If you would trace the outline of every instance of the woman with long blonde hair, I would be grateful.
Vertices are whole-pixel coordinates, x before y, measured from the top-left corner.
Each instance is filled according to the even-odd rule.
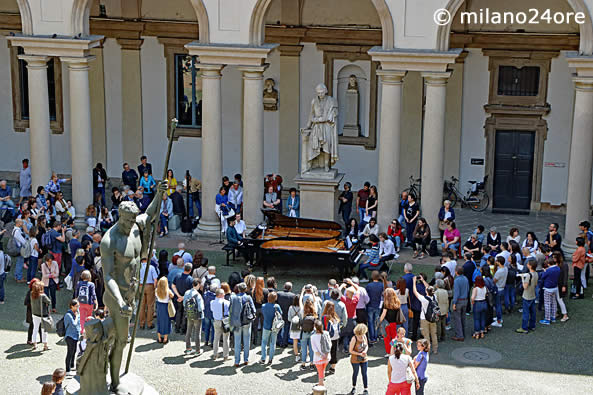
[[[328,331],[330,335],[331,341],[331,348],[330,355],[331,357],[329,363],[330,364],[329,373],[331,374],[335,373],[335,367],[337,363],[337,353],[338,343],[340,336],[339,329],[340,325],[340,318],[336,312],[334,303],[326,303],[321,316],[321,321],[323,325],[324,330]]]
[[[384,338],[384,342],[386,353],[385,357],[389,357],[391,340],[397,336],[397,325],[402,323],[402,320],[405,320],[400,311],[401,305],[399,298],[397,296],[396,291],[392,288],[387,288],[384,292],[384,301],[382,313],[379,320],[379,324],[385,319],[388,323],[385,329],[386,335]]]
[[[171,322],[168,311],[168,306],[169,302],[174,295],[172,291],[169,288],[167,277],[162,277],[158,280],[155,295],[156,293],[157,331],[158,342],[164,344],[168,343],[168,336],[171,331]]]
[[[255,284],[255,287],[253,291],[253,296],[252,296],[256,310],[256,318],[253,322],[252,331],[252,341],[254,345],[259,344],[258,337],[258,333],[263,324],[263,319],[262,308],[263,304],[267,302],[268,290],[265,286],[264,277],[257,277]]]

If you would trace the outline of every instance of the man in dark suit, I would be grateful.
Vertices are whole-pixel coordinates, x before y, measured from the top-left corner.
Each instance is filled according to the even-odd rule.
[[[102,163],[97,163],[95,167],[92,172],[93,182],[93,196],[100,192],[101,196],[101,202],[102,206],[105,206],[105,188],[107,180],[106,170],[104,169]]]
[[[288,340],[290,329],[290,323],[288,320],[288,312],[289,308],[293,303],[295,295],[292,291],[292,282],[285,282],[283,291],[276,292],[278,297],[277,302],[281,308],[282,312],[282,316],[285,323],[284,327],[282,329],[278,334],[277,341],[278,347],[288,347]]]
[[[150,176],[151,174],[152,176],[152,166],[151,164],[147,162],[147,158],[144,154],[140,159],[141,159],[141,163],[142,164],[138,165],[138,174],[143,175],[146,170]]]

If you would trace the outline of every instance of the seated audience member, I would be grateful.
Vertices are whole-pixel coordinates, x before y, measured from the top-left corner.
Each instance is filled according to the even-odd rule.
[[[447,221],[447,228],[444,232],[442,242],[443,240],[442,249],[443,253],[449,251],[451,251],[456,258],[460,247],[460,240],[461,238],[459,230],[457,229],[454,221]]]
[[[371,218],[368,224],[366,224],[363,230],[359,235],[360,241],[363,242],[372,235],[378,237],[379,231],[379,225],[378,227],[376,218]]]
[[[379,246],[379,261],[381,265],[392,259],[395,259],[400,256],[396,254],[394,243],[386,236],[388,235],[383,232],[378,235],[380,241]]]
[[[474,260],[478,260],[481,258],[482,254],[482,244],[478,241],[477,236],[476,234],[472,234],[469,240],[464,244],[463,249],[464,253],[468,252],[472,254]]]
[[[396,247],[396,251],[399,253],[400,251],[401,243],[404,238],[402,231],[402,227],[400,223],[397,219],[393,219],[388,227],[387,232],[388,238],[393,242]]]
[[[268,192],[265,194],[263,204],[264,209],[274,210],[279,211],[281,211],[281,205],[280,207],[281,201],[271,185],[267,189]]]

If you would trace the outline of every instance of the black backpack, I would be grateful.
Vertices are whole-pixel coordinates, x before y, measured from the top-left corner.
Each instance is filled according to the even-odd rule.
[[[301,327],[303,332],[305,333],[309,333],[313,331],[314,327],[314,325],[315,317],[311,316],[305,316],[302,321],[302,323]]]
[[[427,301],[428,299],[428,304],[427,309],[425,313],[425,318],[427,321],[432,323],[437,322],[441,313],[437,302],[435,297],[430,297],[426,296]]]
[[[56,334],[61,337],[64,337],[66,333],[65,324],[64,322],[65,314],[61,319],[57,321],[56,326]],[[69,310],[66,314],[71,314]]]
[[[437,246],[437,242],[436,240],[432,240],[430,243],[428,250],[428,253],[430,257],[438,256],[440,255]]]
[[[256,313],[253,306],[246,297],[243,297],[241,301],[242,303],[242,307],[240,316],[241,324],[242,325],[247,325],[254,321]]]

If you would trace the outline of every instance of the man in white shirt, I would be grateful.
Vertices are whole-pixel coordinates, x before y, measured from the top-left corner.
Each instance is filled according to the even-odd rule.
[[[214,331],[213,352],[212,359],[216,359],[218,356],[218,349],[220,342],[221,336],[223,340],[223,355],[225,362],[229,356],[229,340],[230,332],[223,332],[223,319],[229,315],[230,302],[224,299],[224,290],[218,289],[216,292],[216,298],[210,302],[210,307],[213,315],[214,323]]]
[[[184,263],[193,263],[193,259],[190,253],[186,252],[185,249],[185,244],[182,242],[178,244],[179,251],[175,253],[175,254],[183,259]]]
[[[241,215],[238,211],[235,216],[235,223],[234,227],[237,232],[241,237],[245,237],[246,227],[246,223],[242,220]]]
[[[495,258],[499,257],[499,256],[504,258],[505,260],[505,267],[509,265],[510,264],[510,260],[511,252],[509,252],[509,246],[507,242],[502,242],[500,248],[501,248],[501,252],[495,256],[497,257]]]
[[[396,259],[400,256],[395,252],[395,247],[393,243],[384,232],[383,232],[378,235],[380,241],[379,246],[379,258],[380,265],[392,259]]]
[[[442,266],[446,266],[449,270],[452,276],[454,275],[456,271],[457,263],[453,258],[453,254],[449,251],[443,255],[443,259],[441,267]]]
[[[146,279],[146,283],[144,287],[143,297],[139,320],[140,328],[144,329],[146,323],[149,329],[154,329],[153,321],[155,302],[155,290],[158,276],[156,270],[152,265],[148,265],[148,274]],[[139,283],[143,285],[143,282],[147,265],[147,258],[142,258],[142,265],[140,271],[140,276]]]

